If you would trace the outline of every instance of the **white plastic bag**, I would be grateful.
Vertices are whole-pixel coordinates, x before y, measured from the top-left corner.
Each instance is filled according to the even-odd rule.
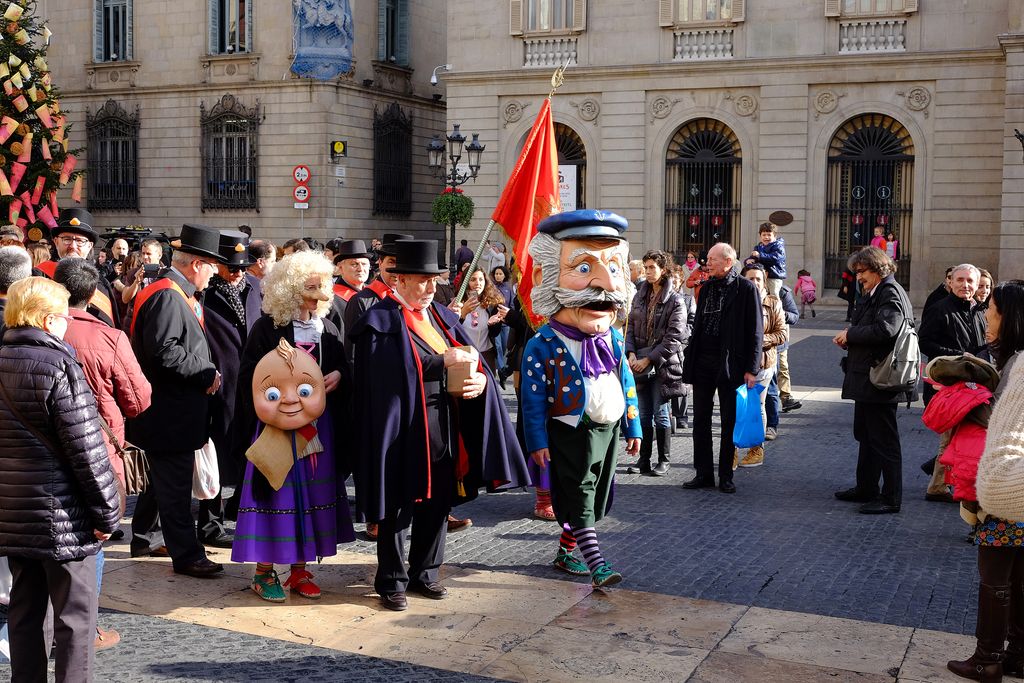
[[[195,462],[193,478],[193,496],[200,500],[208,500],[216,497],[220,491],[219,470],[216,449],[213,443],[210,439],[203,448],[195,451]]]

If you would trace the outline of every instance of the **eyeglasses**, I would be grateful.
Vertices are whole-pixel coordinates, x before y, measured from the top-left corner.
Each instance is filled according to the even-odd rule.
[[[854,272],[857,275],[859,275],[869,271],[869,269],[867,268],[863,268],[859,269],[855,269]]]
[[[200,259],[196,259],[192,262],[198,262],[204,265],[208,266],[212,269],[216,270],[217,264],[214,262],[204,260]]]
[[[74,244],[78,246],[84,246],[91,243],[91,240],[83,237],[59,236],[58,239],[61,242],[66,245]]]
[[[231,273],[236,274],[245,270],[246,268],[243,266],[228,266],[228,271]]]
[[[48,314],[54,317],[63,319],[69,324],[74,320],[73,316],[68,314],[52,313]]]

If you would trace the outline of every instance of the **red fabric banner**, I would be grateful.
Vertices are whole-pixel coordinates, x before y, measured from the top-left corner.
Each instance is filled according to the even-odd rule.
[[[520,276],[518,293],[528,319],[535,329],[544,319],[533,313],[530,293],[533,286],[533,264],[527,248],[537,230],[536,225],[546,217],[561,211],[558,180],[558,159],[549,99],[545,99],[525,142],[521,153],[492,215],[493,221],[501,227],[513,244],[512,249],[516,263],[516,270]]]

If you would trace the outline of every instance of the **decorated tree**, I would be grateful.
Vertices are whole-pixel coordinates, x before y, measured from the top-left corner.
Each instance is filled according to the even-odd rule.
[[[31,240],[40,239],[55,227],[58,214],[57,191],[73,181],[73,201],[81,202],[82,171],[75,171],[77,150],[69,148],[69,127],[59,104],[59,90],[53,85],[46,57],[51,33],[35,14],[37,0],[0,0],[3,19],[0,32],[0,190],[0,222],[17,223]]]

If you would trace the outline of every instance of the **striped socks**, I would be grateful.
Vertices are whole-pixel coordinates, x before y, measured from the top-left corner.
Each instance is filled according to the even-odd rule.
[[[595,528],[591,527],[571,529],[578,544],[584,560],[592,572],[606,563],[601,553],[596,534]]]
[[[538,488],[536,490],[536,499],[535,508],[541,508],[552,507],[550,490],[546,490]]]
[[[573,533],[568,524],[563,524],[563,527],[559,544],[559,553],[571,554],[577,546],[577,541]]]

